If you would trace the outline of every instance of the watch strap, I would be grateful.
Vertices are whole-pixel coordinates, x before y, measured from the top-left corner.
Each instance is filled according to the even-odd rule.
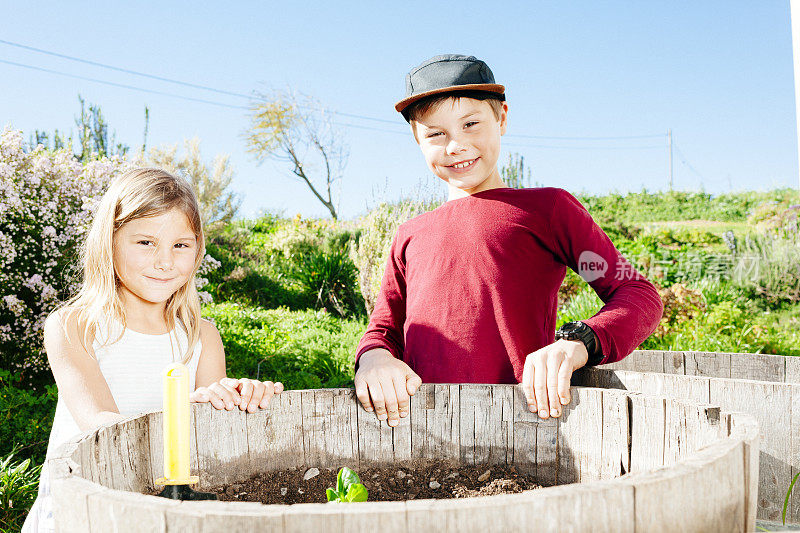
[[[556,333],[556,339],[579,340],[584,343],[588,354],[586,366],[595,366],[601,363],[605,358],[596,335],[590,326],[580,321],[565,323]]]

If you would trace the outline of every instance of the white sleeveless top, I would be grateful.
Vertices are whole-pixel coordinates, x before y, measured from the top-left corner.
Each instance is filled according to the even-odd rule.
[[[120,413],[126,416],[161,408],[163,392],[162,383],[162,374],[164,367],[174,362],[180,362],[188,345],[188,337],[181,327],[176,327],[172,332],[158,335],[140,333],[127,328],[120,339],[112,344],[101,346],[96,339],[92,345],[101,371],[109,387]],[[59,446],[82,432],[72,417],[65,403],[59,395],[47,450],[47,456],[51,455]],[[186,365],[189,371],[189,390],[194,392],[196,371],[202,347],[199,341]],[[109,338],[112,341],[118,337],[123,326],[117,322],[112,322],[115,329]],[[102,333],[96,336],[102,341],[106,336]]]

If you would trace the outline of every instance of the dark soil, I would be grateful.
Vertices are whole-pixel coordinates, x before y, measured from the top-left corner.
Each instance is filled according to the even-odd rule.
[[[369,491],[369,501],[398,501],[420,499],[443,499],[515,493],[540,487],[533,476],[518,473],[513,465],[480,465],[470,466],[439,462],[413,462],[399,465],[365,468],[357,472],[362,482]],[[284,471],[267,472],[255,475],[246,481],[214,487],[211,491],[217,493],[221,501],[237,501],[260,502],[268,504],[323,503],[327,501],[326,488],[335,488],[337,470],[319,469],[319,473],[307,480],[303,479],[309,468],[298,468]]]

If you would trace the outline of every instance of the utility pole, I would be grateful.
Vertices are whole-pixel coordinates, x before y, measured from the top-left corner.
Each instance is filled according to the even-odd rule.
[[[791,27],[793,50],[793,58],[795,90],[796,114],[798,153],[798,160],[800,164],[800,0],[790,0],[790,9]],[[798,178],[800,181],[800,172]]]
[[[669,174],[669,192],[673,191],[673,154],[672,131],[670,127],[667,134],[668,146],[668,152]]]

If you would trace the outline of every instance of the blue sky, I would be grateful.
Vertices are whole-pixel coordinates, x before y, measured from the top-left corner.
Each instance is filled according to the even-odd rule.
[[[511,152],[522,153],[538,184],[594,193],[665,189],[668,181],[666,131],[673,130],[675,188],[719,192],[798,185],[789,1],[636,2],[632,1],[398,2],[253,2],[209,3],[164,1],[156,2],[6,2],[0,3],[0,39],[141,72],[240,93],[290,88],[311,95],[335,111],[393,121],[388,123],[341,117],[341,132],[351,151],[341,188],[340,215],[352,219],[382,199],[443,190],[427,169],[405,123],[392,106],[403,94],[405,72],[423,60],[440,53],[470,53],[488,62],[498,82],[507,86],[510,115],[501,161]],[[246,153],[242,134],[248,124],[245,111],[103,85],[0,63],[0,122],[30,132],[37,128],[70,130],[78,107],[77,94],[101,106],[118,139],[134,147],[141,146],[144,105],[151,109],[149,146],[199,136],[206,159],[218,153],[230,154],[237,173],[232,187],[243,197],[241,215],[251,216],[265,210],[324,217],[326,210],[286,167],[272,161],[259,165]],[[0,60],[236,106],[246,104],[245,99],[149,80],[0,44]],[[592,138],[661,135],[657,137],[597,140]]]

